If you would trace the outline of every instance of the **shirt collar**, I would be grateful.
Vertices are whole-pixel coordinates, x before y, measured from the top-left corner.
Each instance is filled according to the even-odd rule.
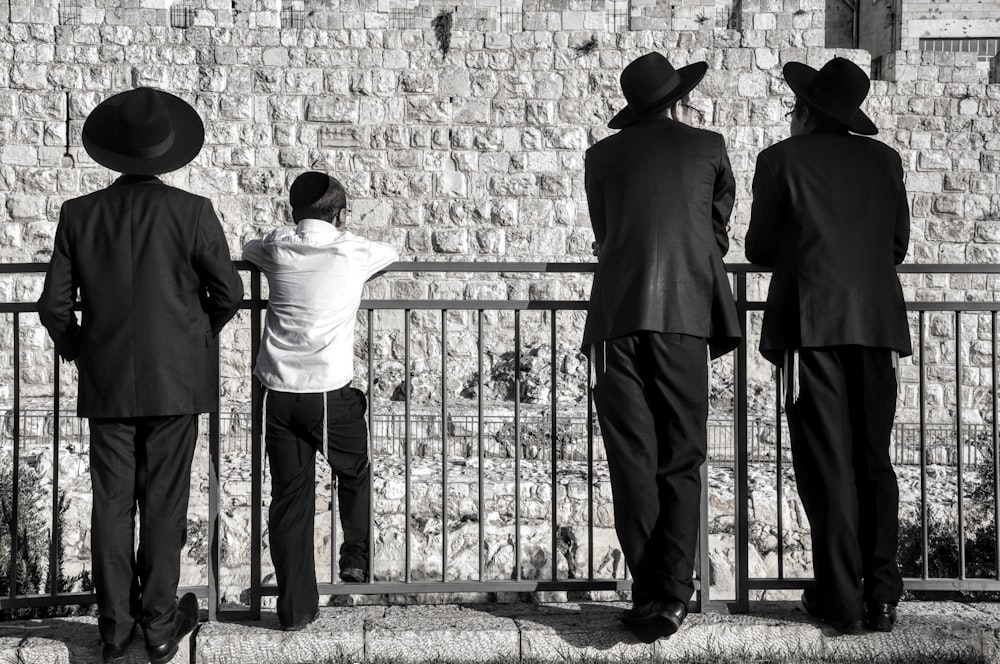
[[[296,226],[296,232],[303,233],[339,233],[333,224],[323,220],[308,218],[304,218],[299,221]]]

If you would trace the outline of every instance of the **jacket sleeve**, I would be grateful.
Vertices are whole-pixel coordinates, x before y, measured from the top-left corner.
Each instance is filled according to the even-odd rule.
[[[61,209],[55,237],[53,253],[48,267],[41,296],[37,303],[39,318],[53,340],[57,351],[63,359],[73,361],[80,355],[80,328],[74,309],[79,285],[76,280],[72,260],[72,249],[68,234],[66,218],[66,208],[65,203]]]
[[[242,301],[243,295],[242,281],[230,257],[228,246],[219,220],[210,201],[204,200],[198,214],[198,225],[193,256],[194,265],[200,279],[203,310],[208,314],[213,334],[217,335],[225,325],[236,313]]]
[[[585,154],[585,188],[591,222],[596,241],[599,245],[604,243],[606,232],[605,206],[602,186],[595,172],[591,153],[589,149]]]
[[[781,208],[775,175],[772,166],[762,152],[758,156],[752,185],[753,197],[750,222],[745,240],[745,254],[749,261],[765,266],[772,266],[774,261],[775,248],[780,222],[780,212]]]
[[[724,139],[720,134],[719,139],[719,148],[720,152],[719,165],[714,185],[712,213],[713,228],[716,240],[722,257],[728,253],[729,243],[728,229],[735,198],[735,181]]]
[[[895,193],[897,200],[897,212],[894,227],[894,260],[897,265],[903,262],[907,254],[910,232],[910,215],[906,191],[903,176],[902,162],[898,153],[894,153],[893,168],[893,174]]]

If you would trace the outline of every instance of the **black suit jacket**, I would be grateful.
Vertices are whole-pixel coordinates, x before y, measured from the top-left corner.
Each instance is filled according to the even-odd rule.
[[[722,135],[664,118],[654,118],[626,128],[592,146],[586,153],[585,183],[593,231],[600,247],[583,340],[583,347],[639,331],[679,333],[708,338],[713,358],[736,348],[742,335],[731,290],[722,259],[728,249],[727,227],[734,200],[735,182]]]
[[[76,360],[79,372],[78,416],[115,418],[215,412],[218,400],[217,333],[236,312],[243,297],[242,283],[233,265],[222,227],[208,199],[165,185],[155,177],[122,176],[107,188],[63,203],[53,253],[38,306],[40,317],[63,359]],[[79,322],[73,309],[79,292],[82,316]]]
[[[856,345],[894,349],[904,356],[912,352],[902,290],[894,267],[905,259],[909,237],[909,215],[900,156],[895,150],[876,140],[846,133],[813,133],[789,138],[759,153],[753,184],[754,199],[745,248],[749,261],[774,268],[764,314],[760,350],[770,360],[778,364],[785,349]]]

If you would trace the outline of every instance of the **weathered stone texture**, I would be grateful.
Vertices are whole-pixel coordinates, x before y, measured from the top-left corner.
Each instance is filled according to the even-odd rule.
[[[417,18],[428,23],[413,29],[355,26],[350,29],[280,29],[259,11],[246,26],[216,18],[216,27],[187,28],[139,24],[64,27],[16,22],[0,25],[0,253],[5,262],[45,261],[61,201],[108,184],[112,175],[93,164],[80,145],[80,130],[88,111],[104,97],[133,85],[155,85],[192,101],[206,121],[207,144],[195,163],[165,180],[213,198],[236,257],[245,241],[287,221],[286,189],[298,171],[315,168],[333,171],[348,188],[354,229],[394,243],[408,260],[591,261],[591,237],[583,183],[583,155],[588,146],[611,133],[605,123],[623,104],[618,79],[622,65],[651,48],[668,52],[676,65],[706,59],[711,69],[690,100],[703,113],[703,125],[725,135],[738,185],[729,261],[742,261],[753,171],[758,151],[789,134],[784,113],[793,99],[779,72],[792,59],[818,66],[837,53],[869,67],[867,52],[822,49],[824,0],[790,3],[743,0],[742,33],[721,24],[720,3],[684,3],[683,11],[661,11],[663,3],[633,2],[632,20],[665,21],[670,29],[611,33],[595,29],[546,31],[550,25],[593,21],[593,9],[527,2],[523,20],[541,27],[520,32],[455,31],[449,56],[443,58],[428,22],[443,5],[420,5]],[[878,137],[901,152],[912,210],[911,262],[996,262],[1000,257],[1000,89],[968,55],[899,52],[886,55],[887,81],[874,81],[866,107],[881,130]],[[434,273],[392,276],[371,290],[392,297],[424,297],[455,293],[488,297],[587,297],[589,276],[566,273],[532,289],[530,281]],[[994,299],[995,279],[939,282],[934,274],[905,277],[906,295],[923,299]],[[245,343],[236,335],[225,390],[234,399],[247,397]],[[982,421],[989,415],[981,394],[991,385],[989,372],[970,372],[969,399]],[[906,372],[900,418],[913,419],[918,401]],[[953,417],[953,399],[943,386],[934,417]],[[496,351],[509,352],[512,342],[495,331]],[[771,368],[760,364],[752,380],[770,381]],[[418,359],[432,357],[432,343],[413,351]],[[955,351],[927,358],[947,366]],[[931,330],[932,343],[948,346],[948,337]],[[0,362],[10,364],[10,345],[0,346]],[[579,339],[579,326],[564,330],[566,339]],[[25,389],[44,394],[44,380]],[[571,344],[560,360],[577,357]],[[696,24],[687,31],[676,28],[684,20]],[[401,338],[401,324],[389,330]]]

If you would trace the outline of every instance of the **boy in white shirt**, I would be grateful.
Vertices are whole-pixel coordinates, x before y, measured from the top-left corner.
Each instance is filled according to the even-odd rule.
[[[345,230],[348,212],[345,190],[335,178],[313,171],[300,174],[291,186],[290,197],[295,229],[279,229],[247,244],[242,255],[268,278],[269,296],[264,332],[254,372],[265,388],[265,445],[272,475],[272,500],[269,512],[269,542],[279,590],[277,610],[282,630],[300,630],[319,616],[314,554],[315,451],[323,453],[335,473],[344,541],[340,549],[340,579],[359,583],[367,580],[370,539],[370,471],[365,393],[351,386],[354,360],[353,346],[356,316],[365,282],[399,258],[392,246],[362,238]]]

